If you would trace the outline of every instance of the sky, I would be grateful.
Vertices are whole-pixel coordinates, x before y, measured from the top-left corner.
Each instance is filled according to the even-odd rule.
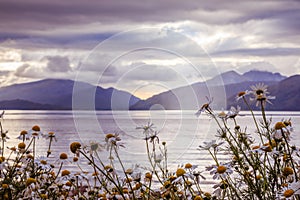
[[[217,0],[204,1],[194,0],[187,1],[175,0],[147,0],[143,1],[135,0],[118,1],[112,0],[75,0],[69,1],[53,0],[49,1],[33,0],[20,1],[14,0],[0,0],[0,86],[39,80],[49,78],[61,78],[88,82],[105,88],[112,87],[130,92],[135,95],[144,99],[158,93],[174,88],[198,82],[207,80],[223,72],[234,70],[241,73],[254,69],[278,72],[286,76],[300,74],[300,1],[256,0],[231,1]]]

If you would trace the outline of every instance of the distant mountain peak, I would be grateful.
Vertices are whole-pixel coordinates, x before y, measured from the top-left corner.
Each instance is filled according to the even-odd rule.
[[[267,71],[255,70],[251,70],[243,74],[239,74],[239,73],[233,70],[230,70],[214,77],[207,81],[212,85],[223,85],[234,84],[244,82],[262,82],[267,81],[278,82],[283,80],[288,77],[286,77],[277,72],[275,73]]]
[[[287,77],[284,76],[277,72],[275,73],[267,71],[255,70],[251,70],[249,71],[244,73],[243,76],[251,81],[281,81]]]
[[[22,103],[32,109],[35,107],[38,109],[42,108],[45,109],[47,108],[52,109],[56,107],[59,109],[73,109],[73,104],[74,96],[76,96],[76,109],[95,109],[99,110],[122,109],[129,109],[127,108],[140,100],[140,99],[125,91],[119,90],[113,88],[105,89],[99,86],[92,85],[88,83],[66,79],[45,79],[42,80],[20,84],[16,84],[0,88],[0,102],[7,106],[19,108]],[[93,104],[88,104],[91,103],[86,98],[92,98],[90,99]],[[74,90],[74,86],[76,86],[76,90]],[[20,99],[17,102],[16,99]],[[95,108],[92,107],[94,105]]]
[[[226,72],[225,72],[218,75],[208,81],[210,85],[225,85],[237,83],[245,81],[247,81],[242,75],[233,70],[231,70]]]

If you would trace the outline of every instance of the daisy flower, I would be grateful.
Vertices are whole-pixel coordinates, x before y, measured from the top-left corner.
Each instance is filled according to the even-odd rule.
[[[28,131],[24,130],[22,132],[21,130],[19,137],[18,135],[17,139],[22,140],[23,140],[23,143],[25,140],[29,140],[30,138],[30,134],[29,136]]]
[[[200,109],[194,114],[198,117],[199,117],[201,113],[201,112],[205,111],[209,114],[212,114],[213,112],[211,108],[210,109],[210,105],[213,101],[213,98],[210,98],[206,96],[206,98],[208,102],[202,105]]]
[[[227,118],[231,118],[232,119],[239,115],[240,116],[244,116],[238,113],[241,111],[241,107],[239,106],[236,107],[236,108],[233,106],[231,106],[231,107],[227,114],[226,113],[227,117]]]
[[[187,180],[189,179],[187,178],[194,179],[194,176],[191,174],[186,172],[185,169],[181,168],[178,168],[176,171],[176,176],[177,178],[172,182],[175,183],[180,183],[182,184]]]
[[[204,143],[203,145],[199,145],[199,149],[202,150],[209,150],[210,148],[214,148],[214,149],[222,145],[224,142],[221,142],[217,143],[216,140],[212,140],[211,142],[202,142]]]
[[[272,132],[272,137],[277,140],[281,140],[285,137],[288,140],[290,140],[290,132],[288,127],[287,129],[287,126],[285,122],[280,121],[275,124],[273,134]]]
[[[220,163],[222,164],[217,165],[213,165],[213,166],[206,167],[207,170],[210,171],[210,174],[213,175],[213,179],[218,179],[222,178],[223,179],[227,177],[228,175],[233,173],[233,170],[232,170],[230,165],[228,163],[224,164]]]
[[[148,124],[144,126],[140,126],[135,128],[138,129],[142,129],[144,134],[147,135],[152,132],[154,132],[154,124],[149,122],[148,123]]]
[[[238,93],[236,97],[236,101],[238,101],[251,93],[250,91],[246,90],[247,91],[242,91]]]
[[[52,169],[50,165],[48,163],[48,159],[46,157],[42,156],[37,156],[39,157],[36,157],[34,161],[38,168],[42,170],[50,170]]]
[[[28,131],[29,136],[35,138],[39,139],[39,136],[43,136],[43,134],[39,126],[38,125],[34,125],[31,130]]]
[[[121,142],[121,138],[120,138],[118,133],[108,133],[107,135],[106,133],[105,139],[107,150],[111,149],[109,148],[113,146],[114,146],[118,148],[121,147],[125,148],[125,146],[123,142]]]
[[[278,196],[281,198],[279,199],[291,200],[293,199],[295,195],[299,195],[300,193],[300,182],[298,181],[299,182],[294,182],[289,184],[288,186],[283,188],[279,193]]]
[[[106,147],[104,145],[98,142],[94,141],[90,141],[89,144],[84,146],[84,148],[86,151],[92,155],[94,153],[104,151],[102,150]]]
[[[228,184],[227,181],[223,180],[221,182],[214,185],[213,187],[215,190],[214,189],[213,193],[216,197],[220,197],[224,191],[225,190],[228,188]]]
[[[4,131],[6,132],[1,133],[1,139],[2,141],[7,142],[7,140],[11,139],[7,136],[8,131]]]
[[[258,106],[260,101],[263,105],[265,105],[267,101],[268,103],[273,104],[268,100],[275,99],[275,97],[273,96],[268,96],[269,92],[268,93],[267,88],[268,86],[263,83],[261,83],[254,85],[250,86],[251,90],[252,89],[251,93],[256,97],[250,99],[253,101],[256,100],[256,106]]]

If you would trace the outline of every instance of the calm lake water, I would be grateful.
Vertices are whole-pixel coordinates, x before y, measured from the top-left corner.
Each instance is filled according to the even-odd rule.
[[[160,141],[166,141],[168,150],[168,162],[175,167],[179,164],[184,164],[188,162],[199,165],[201,170],[209,164],[210,158],[207,152],[197,150],[197,147],[205,141],[210,141],[215,138],[217,127],[214,121],[204,114],[198,118],[194,115],[194,111],[80,111],[76,112],[68,111],[25,111],[14,110],[10,111],[6,111],[3,124],[4,129],[9,131],[8,136],[12,139],[8,140],[7,146],[14,146],[19,142],[16,138],[22,130],[30,130],[33,125],[39,125],[44,133],[55,131],[57,142],[53,142],[51,158],[56,160],[61,152],[66,152],[71,154],[69,150],[69,144],[74,141],[80,141],[86,144],[92,141],[97,142],[103,142],[106,133],[118,132],[125,144],[126,148],[121,148],[120,151],[123,161],[127,167],[132,167],[133,164],[147,165],[147,156],[145,153],[145,145],[144,136],[141,130],[137,130],[136,127],[145,125],[149,122],[154,123],[156,129],[159,133]],[[283,119],[291,118],[295,131],[292,135],[294,144],[300,144],[300,135],[298,132],[300,124],[300,112],[267,112],[268,117],[272,117],[273,123]],[[237,120],[242,128],[247,127],[247,133],[254,134],[254,128],[252,118],[248,112],[244,112],[245,116],[238,117]],[[39,155],[46,156],[48,141],[44,139],[37,140],[38,147],[37,151]],[[103,151],[103,157],[109,156]],[[233,122],[229,121],[233,128]],[[259,113],[257,113],[259,120],[260,118]]]

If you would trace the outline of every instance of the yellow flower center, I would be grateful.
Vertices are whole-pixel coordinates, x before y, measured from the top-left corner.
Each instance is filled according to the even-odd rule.
[[[263,177],[260,175],[256,175],[256,179],[259,180]]]
[[[32,178],[28,178],[26,181],[26,186],[27,186],[33,183],[36,183],[36,179]]]
[[[72,182],[68,181],[64,184],[67,186],[71,187],[72,186]]]
[[[221,112],[217,115],[221,118],[225,118],[226,117],[226,113],[223,111]]]
[[[286,127],[286,125],[282,122],[277,122],[275,125],[275,129],[278,130],[279,130]]]
[[[5,161],[6,158],[4,156],[0,156],[0,159],[2,162]]]
[[[7,189],[9,187],[8,184],[2,184],[2,188],[5,189]]]
[[[283,156],[283,161],[286,162],[288,160],[289,156],[285,153]]]
[[[38,136],[38,133],[34,132],[33,134],[32,132],[32,136]]]
[[[40,131],[40,127],[37,125],[33,126],[32,129],[34,131],[38,131],[36,132]]]
[[[60,155],[60,159],[63,160],[67,159],[68,157],[69,156],[65,153],[61,153]]]
[[[55,133],[54,132],[50,132],[48,133],[49,137],[51,137],[55,136]]]
[[[73,162],[77,162],[79,160],[78,157],[74,157],[73,160]]]
[[[10,150],[12,151],[16,151],[17,150],[16,147],[11,147]]]
[[[219,167],[218,165],[217,172],[217,173],[221,174],[226,172],[227,168],[225,166],[221,165]]]
[[[68,170],[63,170],[61,173],[62,176],[66,176],[70,174],[70,171]]]
[[[186,165],[185,163],[185,168],[189,169],[192,168],[192,164],[188,163]]]
[[[129,192],[130,191],[126,188],[123,188],[123,193],[128,194]]]
[[[285,176],[292,175],[294,172],[292,168],[290,167],[285,167],[283,170],[283,175]]]
[[[176,177],[171,175],[169,178],[169,179],[171,182],[175,180],[176,178]]]
[[[107,133],[109,134],[106,134],[106,139],[109,139],[115,136],[115,135],[111,133]]]
[[[48,199],[48,198],[47,194],[40,194],[40,197],[43,199]]]
[[[290,189],[287,189],[283,194],[283,196],[287,198],[291,197],[294,193],[294,190]]]
[[[145,175],[146,180],[147,179],[150,179],[151,181],[152,177],[152,174],[149,172],[148,171]]]
[[[125,173],[128,174],[132,174],[133,172],[134,171],[130,168],[126,170]]]
[[[24,135],[28,134],[28,132],[24,130],[22,131],[21,131],[20,135]]]
[[[211,194],[209,192],[205,192],[204,195],[206,197],[211,198]]]
[[[125,182],[128,183],[132,182],[132,177],[131,179],[130,177],[126,179]]]
[[[200,196],[197,196],[193,199],[196,200],[202,200],[204,199]]]
[[[25,149],[26,145],[24,142],[22,142],[18,144],[18,148],[21,149]]]
[[[244,96],[246,93],[247,92],[243,91],[238,93],[238,97]]]
[[[263,151],[268,152],[272,152],[272,146],[268,143],[266,143],[262,146],[264,146]]]
[[[98,174],[99,173],[96,172],[92,173],[92,176],[98,176]]]
[[[177,168],[176,175],[177,177],[182,176],[187,172],[183,169],[181,168],[179,168],[178,170]]]
[[[169,181],[165,181],[167,182],[163,182],[165,183],[163,184],[165,188],[168,188],[171,184],[171,182]]]
[[[259,149],[261,147],[258,145],[255,146],[254,147],[253,145],[252,150]]]
[[[45,160],[41,160],[40,163],[44,165],[48,164],[47,163],[47,161]]]
[[[277,144],[275,140],[273,138],[271,141],[271,147],[274,148],[278,145]]]
[[[82,145],[78,142],[73,142],[72,144],[71,142],[70,148],[71,152],[75,154],[76,152],[77,154],[77,151],[81,146]]]
[[[135,188],[137,190],[141,188],[142,187],[142,183],[136,183]]]

